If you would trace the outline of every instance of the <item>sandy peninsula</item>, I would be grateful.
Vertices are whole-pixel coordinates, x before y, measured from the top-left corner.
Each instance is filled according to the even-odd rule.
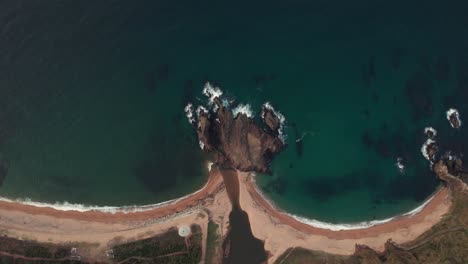
[[[208,220],[211,219],[220,226],[219,235],[224,237],[229,230],[228,216],[231,210],[231,203],[220,173],[216,168],[210,172],[208,183],[199,191],[175,203],[139,212],[120,212],[112,213],[96,211],[79,212],[71,210],[63,211],[45,207],[37,207],[14,202],[0,202],[0,233],[16,238],[59,243],[72,241],[98,244],[93,252],[88,253],[91,258],[100,259],[104,258],[104,251],[117,242],[128,241],[149,237],[166,231],[170,228],[192,223],[199,224],[202,228],[204,241],[206,241]],[[300,222],[272,206],[256,189],[253,174],[238,172],[238,194],[241,208],[248,213],[253,234],[265,242],[265,248],[270,254],[269,263],[273,263],[288,247],[300,247],[337,254],[350,255],[355,251],[355,244],[364,244],[376,250],[382,251],[385,242],[389,239],[399,243],[411,241],[436,224],[449,210],[451,204],[449,191],[443,186],[421,211],[413,215],[397,218],[389,222],[363,229],[336,231],[318,228]]]

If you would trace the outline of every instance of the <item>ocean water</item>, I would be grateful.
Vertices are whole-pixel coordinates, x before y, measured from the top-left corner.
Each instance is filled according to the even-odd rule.
[[[451,129],[444,113],[450,107],[458,108],[463,122],[468,88],[468,36],[466,7],[463,3],[427,1],[420,4],[403,1],[268,1],[226,3],[218,1],[72,1],[2,1],[0,15],[0,156],[10,169],[0,190],[0,196],[51,202],[61,201],[102,205],[126,205],[155,203],[182,196],[200,188],[207,181],[206,162],[210,159],[199,149],[197,140],[183,113],[184,106],[190,101],[197,105],[203,101],[201,90],[206,81],[210,81],[241,102],[251,104],[258,117],[261,104],[269,100],[287,119],[288,148],[272,162],[272,175],[257,175],[257,181],[264,192],[277,206],[291,213],[333,223],[354,222],[385,218],[414,209],[433,193],[439,184],[420,151],[426,126],[432,126],[439,131],[437,140],[460,155],[464,147],[464,130]],[[401,172],[394,163],[401,157],[405,168]],[[300,146],[294,141],[302,138]]]

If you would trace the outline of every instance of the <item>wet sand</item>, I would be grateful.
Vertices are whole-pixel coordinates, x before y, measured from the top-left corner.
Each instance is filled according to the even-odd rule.
[[[117,237],[128,239],[134,239],[156,234],[175,226],[192,222],[207,226],[208,218],[207,211],[214,222],[220,226],[220,236],[225,237],[229,230],[229,214],[232,210],[231,201],[238,202],[240,208],[247,213],[252,233],[256,238],[264,241],[265,249],[271,255],[267,262],[271,263],[289,247],[301,247],[309,249],[320,250],[336,254],[352,254],[356,244],[365,244],[377,250],[383,250],[384,243],[390,238],[399,244],[413,240],[438,222],[442,216],[448,212],[451,204],[449,192],[445,187],[441,188],[432,200],[419,212],[412,216],[398,218],[386,223],[364,229],[340,231],[335,231],[313,227],[298,221],[270,205],[257,191],[251,174],[231,171],[227,179],[231,183],[237,183],[238,187],[226,191],[221,174],[213,168],[207,184],[202,190],[175,203],[143,212],[125,213],[62,211],[50,208],[44,208],[12,202],[0,202],[0,228],[4,234],[14,237],[35,239],[39,241],[63,242],[70,241],[94,242],[99,243],[102,250]],[[228,186],[236,186],[236,184],[228,184]]]
[[[414,215],[397,218],[389,222],[363,229],[336,231],[314,227],[300,222],[273,207],[258,193],[251,175],[247,173],[239,173],[240,181],[240,204],[250,217],[250,224],[255,237],[265,241],[265,248],[271,255],[269,262],[274,262],[278,256],[288,248],[293,247],[300,247],[308,249],[319,250],[335,254],[347,255],[354,254],[355,244],[364,244],[378,251],[383,251],[385,242],[390,239],[397,243],[403,243],[412,241],[440,221],[441,217],[449,212],[451,204],[450,196],[447,188],[443,187],[436,193],[434,198],[419,212]]]

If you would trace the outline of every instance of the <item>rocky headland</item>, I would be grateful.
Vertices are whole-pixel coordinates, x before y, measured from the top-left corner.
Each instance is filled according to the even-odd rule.
[[[193,113],[193,108],[190,104],[186,109],[189,120],[196,130],[202,149],[213,154],[214,154],[214,163],[221,168],[230,169],[235,169],[240,171],[249,172],[253,171],[263,173],[269,173],[269,165],[275,154],[284,149],[285,145],[281,137],[284,118],[280,113],[276,112],[270,104],[266,103],[262,108],[262,124],[257,123],[249,113],[244,111],[234,111],[226,101],[220,95],[212,96],[216,93],[208,91],[214,88],[207,84],[206,93],[212,101],[212,106],[210,110],[202,106],[197,107],[196,113]]]

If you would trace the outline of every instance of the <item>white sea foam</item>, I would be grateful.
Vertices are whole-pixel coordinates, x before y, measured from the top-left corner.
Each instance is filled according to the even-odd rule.
[[[52,208],[56,210],[63,211],[74,211],[85,212],[94,211],[108,213],[127,213],[142,212],[147,211],[177,203],[182,200],[190,197],[200,192],[205,189],[208,184],[208,181],[202,188],[192,193],[179,198],[174,199],[155,204],[143,205],[117,206],[104,206],[90,205],[78,204],[70,203],[66,201],[63,202],[49,203],[32,201],[32,200],[28,198],[18,199],[11,199],[3,197],[0,197],[0,201],[5,202],[18,203],[37,207],[46,208]]]
[[[462,123],[460,119],[460,116],[458,110],[454,108],[450,108],[446,113],[447,120],[449,121],[451,126],[454,128],[455,128],[451,121],[450,120],[450,116],[455,115],[455,117],[457,120],[459,124],[459,128],[462,124]]]
[[[437,131],[432,127],[427,127],[424,129],[424,133],[429,136],[429,133],[433,133],[432,134],[434,138],[437,134]]]
[[[203,94],[208,97],[209,101],[210,106],[211,105],[214,103],[214,99],[217,98],[221,98],[223,92],[219,87],[215,87],[213,86],[208,82],[207,82],[204,87],[203,90]]]
[[[401,172],[399,173],[404,173],[404,171],[405,167],[403,163],[403,160],[400,156],[399,158],[398,156],[397,161],[395,164],[398,169]]]
[[[278,130],[278,133],[281,140],[285,143],[287,136],[284,132],[285,128],[285,122],[286,120],[284,116],[281,112],[275,110],[273,106],[269,103],[271,102],[266,102],[265,104],[264,102],[262,109],[261,118],[264,119],[265,117],[265,113],[264,109],[268,109],[274,113],[278,118],[280,121],[280,126]]]
[[[202,113],[207,114],[209,113],[207,109],[206,108],[202,106],[198,106],[196,110],[197,116],[198,116]]]
[[[418,213],[434,198],[437,193],[436,193],[430,197],[422,204],[416,208],[406,213],[396,216],[385,219],[380,220],[366,221],[355,223],[345,223],[335,224],[319,221],[320,220],[310,219],[305,217],[283,212],[282,213],[289,216],[302,223],[318,228],[324,229],[328,229],[333,231],[348,230],[352,230],[363,229],[382,224],[389,222],[400,217],[412,216]],[[278,207],[275,205],[268,199],[265,196],[259,189],[255,183],[254,184],[256,190],[264,200],[268,202],[272,207],[279,211]]]
[[[201,120],[199,119],[201,114],[204,113],[202,114],[207,114],[209,113],[207,109],[206,108],[202,106],[198,106],[196,110],[196,112],[198,120]],[[200,122],[199,121],[197,127],[200,128],[201,124],[200,126]]]
[[[209,173],[211,171],[212,167],[214,164],[213,162],[209,162],[208,161],[207,166]]]
[[[204,150],[205,145],[204,144],[200,139],[199,141],[199,145],[202,150]]]
[[[7,202],[13,202],[43,208],[52,208],[61,211],[75,211],[84,212],[95,211],[109,213],[130,213],[147,211],[173,204],[196,194],[205,189],[208,184],[208,181],[203,187],[195,192],[179,198],[155,204],[145,205],[140,206],[136,205],[128,206],[98,206],[78,204],[74,204],[66,202],[46,203],[33,201],[27,198],[23,199],[11,199],[0,197],[0,201]],[[356,223],[350,223],[336,224],[328,223],[292,214],[283,213],[303,223],[314,227],[336,231],[343,230],[349,230],[362,229],[385,223],[402,216],[411,216],[416,214],[419,212],[434,198],[435,194],[418,207],[404,214],[386,219],[380,220],[368,221]],[[268,200],[254,183],[256,190],[265,201],[278,210],[276,206],[269,200]],[[210,171],[213,163],[209,162],[207,166]]]
[[[193,113],[194,111],[193,105],[190,103],[189,102],[185,108],[184,109],[185,114],[186,112],[186,116],[190,124],[194,124],[196,121]]]
[[[422,145],[421,150],[422,153],[424,157],[428,160],[432,162],[428,152],[427,151],[427,146],[431,145],[429,144],[434,144],[436,141],[432,139],[428,138],[424,144]]]
[[[233,109],[232,108],[232,112],[235,119],[239,114],[245,114],[247,117],[252,118],[254,115],[249,104],[239,104],[238,106]]]

